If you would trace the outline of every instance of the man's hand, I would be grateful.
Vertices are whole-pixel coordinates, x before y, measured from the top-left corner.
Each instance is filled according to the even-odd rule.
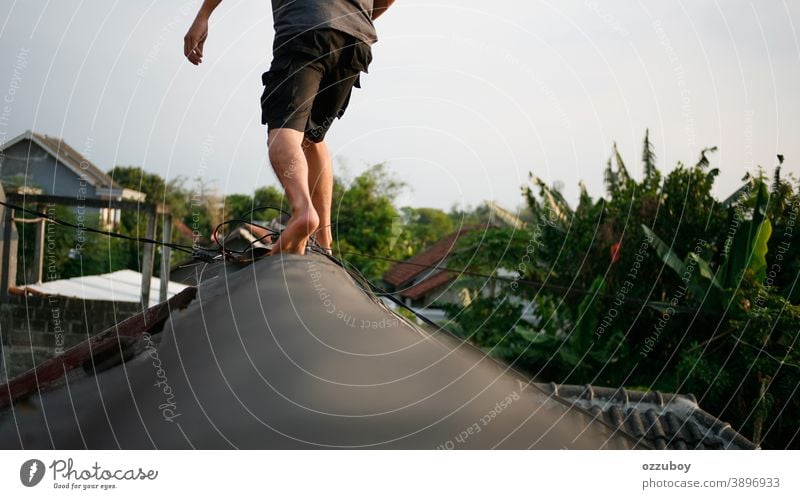
[[[202,62],[203,50],[204,43],[208,35],[208,21],[210,16],[213,11],[221,2],[221,0],[204,0],[203,4],[184,38],[184,54],[192,64],[197,65]]]
[[[184,38],[184,54],[192,64],[197,65],[202,62],[203,50],[204,43],[208,34],[208,19],[199,15],[195,19]]]

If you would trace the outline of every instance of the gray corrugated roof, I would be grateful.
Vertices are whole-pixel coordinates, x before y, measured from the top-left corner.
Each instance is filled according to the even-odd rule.
[[[646,447],[587,413],[538,389],[530,380],[445,331],[426,331],[387,310],[373,293],[366,292],[344,269],[327,258],[314,254],[301,257],[291,255],[263,258],[250,265],[217,262],[203,266],[195,296],[180,309],[170,306],[162,319],[134,317],[95,338],[93,346],[104,341],[121,362],[117,337],[134,338],[123,365],[102,358],[96,371],[84,359],[93,351],[85,345],[70,351],[11,384],[29,390],[0,416],[0,448],[50,449],[105,448],[213,449],[230,448],[275,449],[309,448],[502,449],[629,449]],[[65,357],[86,366],[88,376],[63,382]],[[9,387],[0,386],[0,393],[12,394]],[[144,323],[148,336],[140,335]]]
[[[137,317],[92,339],[95,343],[143,331],[152,336],[138,338],[123,359],[96,359],[102,367],[92,372],[92,363],[82,360],[93,351],[81,345],[5,386],[0,386],[0,394],[11,394],[10,385],[29,387],[15,405],[0,413],[0,448],[254,448],[468,448],[551,449],[564,448],[753,449],[753,444],[722,422],[700,409],[692,396],[586,386],[538,384],[445,331],[426,331],[388,310],[339,266],[317,254],[300,257],[289,255],[261,259],[250,265],[218,262],[196,266],[198,287],[185,309],[169,308],[168,318],[146,321]],[[78,352],[88,375],[63,384],[63,359]],[[168,376],[170,387],[167,402],[158,384]],[[180,428],[171,420],[180,412]]]
[[[544,390],[590,412],[596,418],[658,449],[756,449],[755,445],[737,432],[729,425],[701,409],[693,395],[667,394],[656,391],[647,392],[587,385],[559,385],[552,383],[538,385]]]

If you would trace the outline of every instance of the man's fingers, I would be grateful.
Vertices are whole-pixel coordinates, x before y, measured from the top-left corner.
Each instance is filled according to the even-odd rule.
[[[197,18],[184,37],[184,54],[190,62],[196,65],[200,64],[202,61],[204,43],[208,34],[207,25],[204,20]]]
[[[196,65],[201,63],[202,61],[202,54],[200,54],[197,50],[193,50],[189,55],[189,59],[192,63]]]
[[[184,55],[187,57],[196,52],[198,44],[195,38],[187,35],[184,40]]]
[[[195,65],[200,63],[203,55],[203,48],[206,37],[204,36],[198,40],[196,37],[187,35],[184,40],[184,55]]]
[[[196,65],[201,62],[203,45],[203,41],[197,42],[195,38],[187,35],[184,40],[184,54],[190,62]]]

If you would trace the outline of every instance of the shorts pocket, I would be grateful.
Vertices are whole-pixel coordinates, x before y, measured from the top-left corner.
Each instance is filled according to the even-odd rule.
[[[341,119],[345,112],[350,102],[353,92],[353,88],[360,88],[360,73],[355,73],[355,78],[352,85],[350,85],[345,97],[344,98],[337,111],[337,118]]]
[[[294,113],[295,90],[293,67],[291,59],[285,58],[274,59],[269,70],[261,75],[262,82],[264,89],[260,99],[262,111],[262,125],[279,120],[285,120]]]

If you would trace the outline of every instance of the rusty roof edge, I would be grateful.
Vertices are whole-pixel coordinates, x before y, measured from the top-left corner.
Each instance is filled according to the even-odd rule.
[[[139,340],[169,317],[173,310],[185,309],[197,296],[197,287],[189,286],[166,301],[155,305],[118,323],[70,348],[63,353],[40,363],[32,369],[17,376],[0,385],[0,411],[12,403],[31,394],[48,390],[68,372],[78,367],[88,360],[119,345],[121,340]]]

